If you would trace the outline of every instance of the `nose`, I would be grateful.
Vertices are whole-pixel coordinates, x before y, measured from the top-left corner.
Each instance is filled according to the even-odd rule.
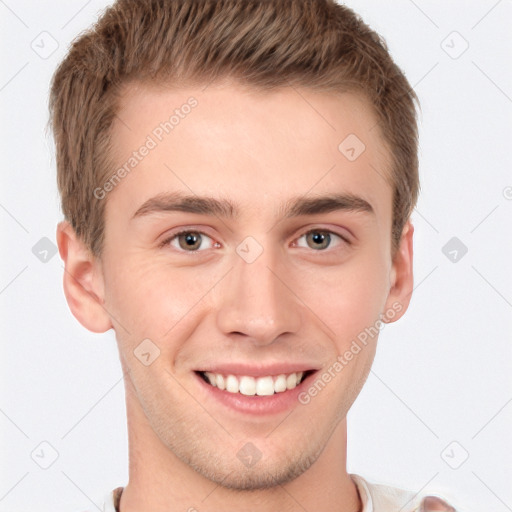
[[[290,283],[291,277],[282,262],[278,262],[273,251],[266,250],[253,262],[249,263],[235,253],[234,268],[223,282],[220,305],[217,316],[217,327],[228,337],[238,336],[259,345],[267,345],[273,343],[278,337],[288,333],[296,333],[301,326],[300,301],[294,293]]]

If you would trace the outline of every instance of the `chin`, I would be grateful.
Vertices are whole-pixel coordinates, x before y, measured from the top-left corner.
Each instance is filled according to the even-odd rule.
[[[255,491],[269,489],[284,485],[294,480],[308,470],[318,458],[323,449],[315,449],[310,448],[310,454],[297,450],[292,454],[275,455],[272,459],[262,458],[251,467],[247,467],[236,458],[234,464],[232,460],[222,460],[217,456],[212,456],[207,460],[196,461],[190,460],[186,461],[193,469],[207,479],[224,488],[237,491]],[[212,464],[213,460],[217,463]]]

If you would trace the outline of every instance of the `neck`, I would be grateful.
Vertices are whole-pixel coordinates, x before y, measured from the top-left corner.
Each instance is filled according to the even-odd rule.
[[[302,512],[306,510],[321,510],[327,512],[359,512],[361,505],[357,489],[346,469],[347,428],[345,419],[340,421],[318,459],[304,473],[286,484],[260,490],[242,491],[222,487],[207,479],[179,459],[155,434],[131,389],[126,386],[129,448],[129,481],[122,493],[120,504],[120,512],[166,512],[174,510],[221,512],[232,510],[248,510],[260,512],[269,512],[277,510],[284,512]]]

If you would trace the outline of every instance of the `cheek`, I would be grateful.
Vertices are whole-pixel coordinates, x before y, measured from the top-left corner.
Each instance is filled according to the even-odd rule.
[[[200,272],[192,266],[178,268],[157,260],[150,262],[138,258],[131,261],[124,260],[121,268],[110,265],[106,285],[108,291],[106,308],[123,324],[126,330],[139,338],[143,336],[157,341],[170,336],[169,332],[174,330],[178,331],[188,324],[186,320],[193,317],[196,311],[196,307],[208,294],[223,275],[222,269],[212,268]]]
[[[386,286],[387,278],[385,267],[375,259],[371,261],[362,259],[333,268],[327,271],[318,272],[315,279],[303,283],[300,296],[307,297],[306,303],[328,327],[327,332],[330,337],[336,340],[337,349],[339,353],[354,339],[362,332],[371,327],[378,321],[386,300],[388,291]]]

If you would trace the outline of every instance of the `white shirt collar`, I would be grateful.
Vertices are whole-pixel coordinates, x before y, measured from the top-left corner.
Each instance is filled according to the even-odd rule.
[[[421,497],[411,491],[369,482],[360,475],[356,474],[349,474],[356,485],[363,507],[362,512],[394,512],[399,509],[403,512],[415,512],[420,510],[421,502]],[[104,497],[103,512],[115,512],[114,497],[115,489]]]

